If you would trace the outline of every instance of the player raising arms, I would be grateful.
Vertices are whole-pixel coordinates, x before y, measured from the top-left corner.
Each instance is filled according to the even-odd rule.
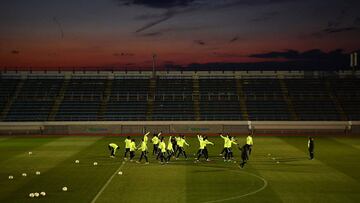
[[[233,136],[229,136],[230,141],[229,142],[227,147],[228,149],[228,161],[229,161],[233,158],[232,145],[232,144],[236,144],[237,145],[236,141],[235,143],[235,138]]]
[[[164,137],[161,137],[159,145],[159,157],[162,165],[163,164],[164,164],[167,159],[165,156],[166,150],[166,144],[164,140]]]
[[[127,153],[129,152],[130,154],[130,148],[131,140],[130,136],[126,136],[128,137],[124,140],[125,144],[125,149],[124,160],[127,160]]]
[[[205,157],[206,161],[209,161],[207,148],[206,145],[208,144],[215,145],[212,142],[208,141],[206,136],[202,138],[198,134],[198,138],[200,147],[199,146],[200,153],[199,153],[196,161],[197,163],[202,155]]]
[[[174,152],[172,140],[173,140],[173,137],[171,136],[170,135],[169,140],[167,147],[167,157],[166,162],[168,163],[170,160],[171,156],[174,156]]]
[[[178,151],[178,153],[176,159],[178,159],[181,153],[182,154],[183,154],[186,159],[187,159],[186,153],[184,149],[184,145],[190,146],[189,145],[185,140],[185,136],[183,135],[181,135],[180,138],[177,139]]]
[[[222,155],[225,160],[225,155],[222,154],[226,153],[227,150],[226,149],[227,140],[229,139],[228,135],[224,136],[220,133],[220,135],[219,133],[220,137],[224,140],[224,147],[220,154],[221,157]]]
[[[149,164],[147,155],[148,151],[146,150],[148,150],[147,145],[148,137],[146,136],[150,134],[150,132],[149,132],[145,134],[143,139],[142,140],[140,147],[138,150],[141,150],[141,155],[139,159],[140,160],[136,162],[139,163],[140,163],[143,157],[144,157],[146,162],[145,163],[145,164]]]
[[[162,133],[157,134],[159,135],[153,134],[153,137],[151,141],[152,141],[153,145],[153,155],[157,154],[158,152],[159,141],[159,137],[158,136]]]

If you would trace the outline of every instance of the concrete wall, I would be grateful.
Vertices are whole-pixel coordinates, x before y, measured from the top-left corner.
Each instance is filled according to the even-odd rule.
[[[153,133],[163,132],[165,134],[189,134],[189,135],[201,133],[202,134],[216,134],[221,132],[235,134],[247,134],[251,128],[257,134],[283,135],[286,134],[322,134],[331,135],[360,134],[360,121],[121,121],[117,122],[95,121],[89,121],[87,122],[0,122],[0,134],[5,135],[41,134],[52,135],[126,135],[128,134],[139,135],[149,131]]]

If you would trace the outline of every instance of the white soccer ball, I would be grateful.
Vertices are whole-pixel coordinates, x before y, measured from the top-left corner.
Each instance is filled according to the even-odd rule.
[[[40,175],[42,173],[40,171],[36,171],[36,175]]]
[[[15,178],[11,175],[7,178],[11,179]]]
[[[118,174],[121,175],[124,173],[121,171],[119,171]]]
[[[29,197],[33,198],[35,196],[34,193],[30,193],[29,196]]]
[[[269,156],[271,156],[270,152],[268,155]]]
[[[28,175],[26,173],[22,173],[22,176],[25,177]]]
[[[275,160],[277,158],[273,157],[272,160]]]
[[[40,194],[37,192],[35,192],[34,195],[35,197],[39,197]]]
[[[75,163],[79,163],[79,160],[75,160]]]
[[[281,162],[278,161],[275,163],[279,164]]]
[[[96,162],[93,163],[94,167],[95,166],[99,164]]]
[[[29,155],[33,155],[32,154],[31,150],[30,152],[28,152]]]
[[[46,193],[44,192],[40,192],[41,197],[42,196],[46,196]]]
[[[63,191],[67,191],[69,189],[67,187],[63,187],[62,190]]]

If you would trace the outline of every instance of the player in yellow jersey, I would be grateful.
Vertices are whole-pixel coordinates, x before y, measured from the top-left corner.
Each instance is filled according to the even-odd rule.
[[[108,150],[109,149],[111,154],[110,157],[113,158],[115,157],[116,150],[120,148],[119,147],[118,145],[114,143],[110,143],[108,146]]]
[[[128,137],[124,140],[125,144],[125,151],[124,158],[126,161],[127,157],[127,153],[130,153],[130,148],[131,140],[130,136],[126,136]]]
[[[159,157],[162,164],[164,164],[166,160],[167,159],[165,155],[166,151],[166,144],[164,140],[164,137],[161,137],[159,145]]]
[[[166,151],[167,151],[167,164],[170,160],[171,156],[174,156],[174,152],[172,140],[174,138],[171,136],[170,135],[169,140]]]
[[[146,150],[148,150],[147,145],[147,135],[150,133],[146,133],[148,134],[145,134],[143,139],[142,140],[141,144],[138,150],[141,150],[141,154],[139,159],[140,160],[136,162],[139,163],[140,163],[143,157],[144,157],[146,162],[145,163],[145,164],[149,164],[147,155],[148,151]]]
[[[185,137],[184,135],[181,135],[179,139],[178,137],[177,143],[178,147],[178,153],[176,159],[178,159],[181,153],[182,154],[183,154],[186,159],[187,159],[187,156],[185,151],[184,146],[185,145],[189,146],[190,145],[186,142]]]
[[[200,161],[199,160],[202,155],[205,157],[206,161],[209,161],[208,152],[206,145],[208,144],[215,145],[212,142],[208,141],[206,136],[205,135],[202,139],[198,134],[199,146],[200,144],[199,150],[200,148],[200,153],[199,153],[196,161]]]
[[[134,139],[132,139],[130,145],[130,160],[132,163],[134,156],[135,158],[135,154],[136,148],[137,150],[136,144]]]

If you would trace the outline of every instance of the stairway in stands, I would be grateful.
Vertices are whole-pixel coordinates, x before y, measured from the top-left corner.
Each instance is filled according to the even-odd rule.
[[[294,109],[294,106],[292,101],[289,95],[289,92],[286,84],[284,80],[283,79],[279,79],[280,86],[283,96],[284,99],[287,104],[288,110],[290,112],[292,120],[299,120],[297,115]]]
[[[338,98],[334,93],[334,88],[332,86],[330,81],[328,80],[327,79],[325,83],[327,90],[328,94],[331,99],[335,105],[336,107],[336,109],[339,115],[340,115],[340,119],[344,121],[347,120],[347,117],[343,108]]]
[[[108,79],[106,83],[106,84],[102,100],[100,106],[98,114],[98,120],[104,120],[104,116],[107,110],[108,102],[109,102],[112,90],[113,83],[113,79]]]
[[[200,100],[199,102],[200,94],[200,87],[198,78],[194,78],[193,81],[193,94],[192,92],[193,98],[194,112],[195,120],[200,120]]]
[[[53,105],[50,113],[48,119],[50,121],[54,121],[57,113],[58,113],[60,106],[64,98],[65,94],[65,93],[70,82],[70,79],[64,79],[64,81],[59,92],[59,93],[55,99],[55,101]]]
[[[4,107],[2,113],[1,111],[0,120],[3,121],[4,121],[7,115],[10,110],[13,103],[15,101],[19,94],[25,82],[25,80],[23,79],[19,81],[17,85],[13,95],[11,97],[7,102]]]
[[[148,120],[152,120],[152,117],[154,108],[154,104],[156,89],[156,85],[157,81],[156,77],[151,77],[149,81],[149,92],[147,102],[147,106],[146,119]]]
[[[249,120],[249,118],[247,110],[246,100],[242,85],[241,81],[240,79],[236,79],[236,83],[237,93],[239,97],[240,107],[240,111],[241,109],[242,116],[244,120]]]

